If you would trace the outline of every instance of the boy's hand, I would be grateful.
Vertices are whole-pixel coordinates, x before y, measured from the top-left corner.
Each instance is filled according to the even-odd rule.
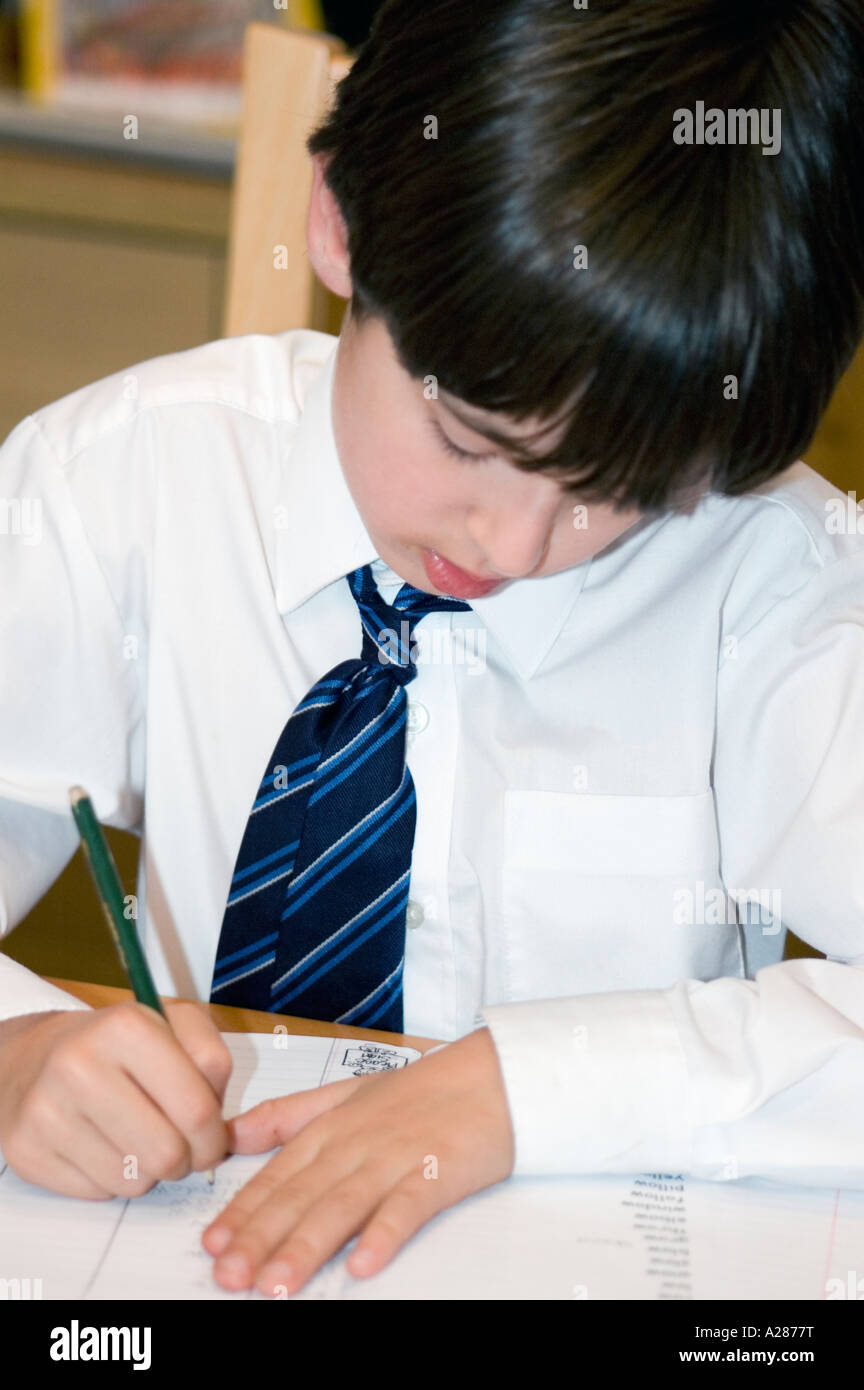
[[[216,1165],[228,1152],[228,1136],[220,1108],[232,1065],[230,1052],[205,1010],[193,1004],[165,1004],[174,1035],[158,1012],[132,1001],[97,1010],[37,1014],[0,1024],[0,1146],[12,1170],[25,1180],[66,1195],[93,1199],[142,1195],[162,1180],[175,1180]]]
[[[362,1233],[346,1264],[355,1277],[376,1274],[429,1218],[462,1198],[509,1177],[514,1161],[513,1135],[504,1086],[492,1037],[483,1027],[446,1048],[397,1071],[328,1084],[320,1088],[263,1102],[228,1123],[234,1152],[261,1153],[281,1143],[282,1149],[257,1173],[203,1234],[203,1245],[216,1260],[213,1273],[219,1285],[235,1291],[255,1285],[264,1294],[296,1292],[351,1236]]]

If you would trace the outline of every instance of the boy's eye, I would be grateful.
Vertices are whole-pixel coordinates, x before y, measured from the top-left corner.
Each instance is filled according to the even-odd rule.
[[[482,461],[495,457],[494,453],[476,453],[462,449],[448,437],[435,419],[431,416],[427,417],[439,442],[447,452],[456,457],[467,460]]]

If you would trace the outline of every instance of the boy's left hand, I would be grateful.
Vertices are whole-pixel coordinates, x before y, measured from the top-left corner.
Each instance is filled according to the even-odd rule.
[[[348,1272],[358,1277],[376,1274],[428,1219],[467,1196],[508,1177],[514,1164],[514,1141],[504,1085],[492,1037],[485,1026],[429,1056],[398,1070],[340,1082],[261,1103],[228,1123],[233,1152],[262,1153],[281,1143],[282,1149],[253,1177],[202,1235],[203,1246],[216,1258],[213,1276],[223,1288],[240,1291],[253,1285],[264,1294],[294,1294],[351,1237],[361,1234],[347,1261]]]

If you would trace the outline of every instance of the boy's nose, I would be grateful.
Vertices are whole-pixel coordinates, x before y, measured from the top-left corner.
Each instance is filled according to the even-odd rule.
[[[560,502],[553,501],[547,504],[521,508],[514,505],[508,508],[494,511],[485,510],[474,517],[469,527],[479,552],[484,555],[487,565],[503,576],[514,579],[528,577],[543,566],[548,552],[556,518],[560,509]]]

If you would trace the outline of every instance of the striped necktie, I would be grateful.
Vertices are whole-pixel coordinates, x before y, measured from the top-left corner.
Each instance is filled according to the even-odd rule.
[[[237,859],[220,935],[210,997],[213,1002],[401,1032],[405,923],[416,816],[416,794],[405,760],[406,684],[416,676],[414,628],[428,612],[469,609],[469,604],[402,585],[391,604],[381,599],[369,565],[346,575],[362,624],[362,656],[341,662],[316,682],[288,719],[255,796]]]

